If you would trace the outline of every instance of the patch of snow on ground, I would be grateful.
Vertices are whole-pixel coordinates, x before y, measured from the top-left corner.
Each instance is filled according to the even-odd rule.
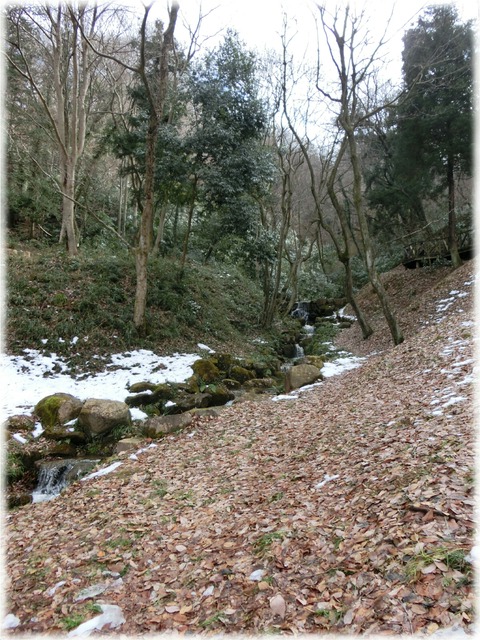
[[[79,626],[68,633],[67,637],[83,636],[88,636],[95,630],[101,630],[105,625],[109,625],[111,629],[116,628],[126,622],[120,607],[116,605],[106,604],[99,604],[103,614],[99,615],[79,625]]]
[[[97,477],[104,476],[116,470],[122,463],[122,462],[117,461],[108,466],[81,478],[82,479],[79,480],[84,481]]]
[[[321,370],[323,377],[331,377],[352,369],[359,367],[366,359],[362,357],[350,356],[345,356],[332,361],[325,362]]]
[[[194,373],[190,366],[201,357],[197,354],[175,354],[171,356],[158,356],[151,351],[141,350],[112,355],[112,362],[105,371],[83,377],[80,381],[67,374],[68,368],[67,364],[53,353],[49,356],[42,355],[39,351],[26,349],[23,356],[9,356],[2,354],[1,361],[4,377],[4,391],[1,408],[3,419],[13,415],[31,412],[36,403],[46,396],[58,392],[69,393],[81,399],[96,398],[124,401],[128,394],[127,386],[136,380],[147,380],[156,384],[167,382],[183,382]],[[131,410],[133,419],[146,417],[144,413]],[[113,366],[115,370],[107,370]]]
[[[326,483],[336,479],[339,478],[339,474],[330,476],[329,474],[324,474],[324,479],[320,482],[315,485],[315,488],[318,489],[324,486]]]

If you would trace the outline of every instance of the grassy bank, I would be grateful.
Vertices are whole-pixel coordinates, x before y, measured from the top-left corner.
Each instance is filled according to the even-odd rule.
[[[195,349],[198,342],[205,342],[214,349],[226,349],[245,356],[259,346],[255,339],[272,337],[262,333],[258,323],[263,300],[261,290],[233,266],[187,264],[183,272],[178,261],[157,258],[151,259],[147,317],[148,329],[145,336],[139,336],[132,322],[135,290],[135,268],[133,256],[124,251],[113,255],[98,250],[80,254],[79,258],[69,259],[62,248],[34,249],[25,246],[26,250],[8,250],[7,279],[7,317],[5,343],[9,353],[19,353],[26,348],[54,351],[80,366],[82,361],[95,355],[106,356],[111,353],[140,348],[152,349],[161,354]]]

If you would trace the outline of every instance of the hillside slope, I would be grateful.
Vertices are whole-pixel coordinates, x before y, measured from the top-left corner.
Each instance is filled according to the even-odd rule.
[[[472,264],[462,267],[431,289],[416,296],[418,321],[414,329],[412,308],[403,319],[413,324],[405,342],[392,350],[387,336],[378,335],[367,349],[384,352],[369,357],[362,366],[303,393],[296,400],[239,404],[228,408],[216,419],[199,418],[194,428],[158,441],[133,457],[119,456],[120,465],[111,474],[72,484],[57,500],[24,507],[8,515],[7,610],[20,620],[13,633],[64,631],[96,616],[100,605],[119,605],[124,620],[115,632],[131,635],[172,631],[201,633],[332,632],[429,633],[454,626],[471,629],[473,617],[472,571],[468,556],[473,544],[473,418],[472,385],[473,351]],[[364,348],[352,330],[343,334],[340,341]]]

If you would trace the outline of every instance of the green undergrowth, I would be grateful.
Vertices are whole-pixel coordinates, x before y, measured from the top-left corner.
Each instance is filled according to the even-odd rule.
[[[19,353],[28,348],[65,357],[73,369],[84,370],[86,361],[96,355],[99,368],[102,356],[140,348],[151,349],[160,354],[198,350],[197,343],[202,342],[217,350],[225,347],[241,356],[256,351],[256,338],[266,339],[258,324],[262,303],[262,291],[235,266],[188,264],[182,269],[178,261],[165,258],[152,258],[149,265],[149,284],[146,336],[139,335],[132,322],[136,282],[134,257],[126,252],[118,250],[115,255],[99,250],[84,250],[75,258],[69,258],[62,247],[31,249],[26,245],[29,256],[21,252],[9,254],[7,269],[7,315],[6,348],[11,353]],[[95,361],[87,369],[95,369]]]

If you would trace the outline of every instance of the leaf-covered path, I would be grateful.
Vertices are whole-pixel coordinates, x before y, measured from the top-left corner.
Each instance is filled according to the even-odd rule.
[[[466,265],[449,276],[438,290],[430,319],[416,315],[420,329],[400,346],[369,357],[362,367],[328,380],[294,400],[238,404],[225,410],[219,418],[199,420],[193,428],[161,440],[132,458],[124,454],[121,465],[109,475],[75,483],[54,501],[26,506],[8,516],[8,610],[21,621],[13,633],[64,631],[98,615],[98,604],[119,605],[125,620],[115,632],[132,635],[169,631],[204,633],[324,632],[429,633],[455,625],[468,629],[472,625],[473,579],[468,554],[473,546],[473,426],[472,371],[473,367],[472,266]]]

